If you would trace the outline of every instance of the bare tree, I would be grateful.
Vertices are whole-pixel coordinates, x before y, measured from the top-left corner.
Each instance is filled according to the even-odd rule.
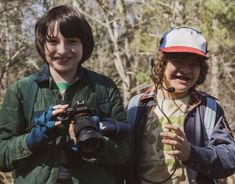
[[[98,58],[102,60],[102,63],[106,60],[104,54],[105,52],[106,58],[109,58],[109,61],[106,61],[109,64],[106,66],[112,66],[114,63],[115,68],[110,67],[108,71],[114,71],[117,75],[113,77],[116,78],[116,82],[120,82],[124,101],[124,103],[126,106],[130,98],[130,86],[131,80],[130,76],[131,56],[129,43],[134,30],[132,25],[130,21],[128,21],[127,10],[127,5],[125,1],[117,0],[119,1],[104,1],[96,0],[96,5],[93,0],[92,6],[93,6],[92,14],[88,14],[91,10],[91,9],[85,12],[86,7],[80,3],[76,1],[73,2],[74,7],[84,14],[87,17],[93,21],[99,26],[95,27],[99,29],[94,31],[96,38],[101,38],[102,40],[97,40],[99,44],[104,45],[104,41],[106,44],[106,46],[97,48],[98,52],[102,51],[103,58],[99,54],[95,54]],[[106,53],[105,49],[108,51]],[[89,4],[89,2],[86,3]],[[101,42],[103,40],[102,44]]]
[[[9,1],[5,0],[0,3],[1,10],[0,15],[1,13],[0,20],[0,39],[1,43],[0,50],[0,67],[1,65],[0,74],[0,94],[3,95],[6,89],[11,82],[16,79],[23,76],[26,72],[32,68],[30,67],[22,67],[27,65],[27,57],[30,52],[30,46],[26,39],[22,29],[22,25],[24,17],[24,13],[23,12],[24,8],[28,5],[29,1]]]

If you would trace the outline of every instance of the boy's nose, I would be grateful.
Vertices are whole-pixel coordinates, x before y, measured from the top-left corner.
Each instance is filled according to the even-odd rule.
[[[60,43],[57,48],[57,52],[61,54],[66,53],[68,50],[69,49],[67,45],[65,44],[67,43]]]

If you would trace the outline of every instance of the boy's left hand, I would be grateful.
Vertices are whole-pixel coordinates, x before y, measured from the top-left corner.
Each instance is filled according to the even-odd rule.
[[[185,134],[184,133],[179,127],[175,125],[168,124],[164,127],[170,131],[164,131],[160,133],[160,134],[162,138],[162,143],[164,144],[171,145],[173,149],[169,151],[167,151],[167,154],[174,156],[179,160],[183,161],[187,161],[189,157],[191,148],[190,145],[190,144],[187,139]]]

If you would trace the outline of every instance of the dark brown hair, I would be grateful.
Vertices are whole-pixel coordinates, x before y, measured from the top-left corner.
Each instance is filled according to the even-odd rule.
[[[167,63],[169,58],[174,58],[180,55],[184,55],[186,57],[195,57],[193,58],[197,60],[196,61],[200,62],[200,74],[198,79],[193,88],[194,88],[199,85],[204,83],[206,79],[206,77],[208,73],[208,65],[205,57],[193,54],[187,53],[165,53],[161,51],[158,51],[152,59],[152,67],[151,78],[153,81],[157,86],[161,86],[163,83],[164,74]]]
[[[83,48],[83,55],[81,59],[80,64],[81,64],[91,56],[94,46],[94,40],[91,27],[83,15],[71,8],[67,6],[63,5],[59,6],[58,6],[51,9],[38,20],[35,27],[35,43],[37,51],[44,61],[46,61],[45,56],[44,46],[46,41],[52,35],[48,35],[48,30],[51,29],[53,30],[57,22],[60,32],[64,37],[68,38],[72,37],[79,38],[81,41]]]

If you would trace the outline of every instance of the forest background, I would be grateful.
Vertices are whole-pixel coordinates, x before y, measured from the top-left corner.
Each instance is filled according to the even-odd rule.
[[[125,107],[132,96],[142,91],[152,84],[149,77],[150,71],[150,59],[155,52],[162,34],[171,27],[178,26],[191,26],[201,31],[208,41],[208,46],[210,59],[208,61],[210,68],[209,74],[205,84],[199,88],[213,95],[217,98],[224,109],[227,119],[234,131],[235,129],[235,82],[234,78],[235,74],[235,0],[124,0],[15,0],[0,0],[0,103],[8,86],[18,79],[28,75],[39,69],[42,64],[41,60],[36,52],[34,44],[34,29],[35,21],[45,12],[52,7],[63,4],[67,4],[72,6],[86,16],[93,29],[95,41],[95,48],[92,56],[89,60],[85,62],[85,66],[100,73],[102,73],[110,77],[115,81],[119,88],[122,96]],[[11,183],[9,175],[5,174],[0,174],[0,183]]]

